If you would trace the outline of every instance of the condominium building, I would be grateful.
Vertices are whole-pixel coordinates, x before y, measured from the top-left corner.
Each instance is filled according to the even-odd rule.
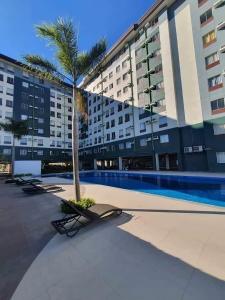
[[[144,169],[200,171],[225,171],[225,40],[225,0],[162,0],[156,2],[142,18],[127,31],[111,49],[99,65],[83,81],[80,87],[86,91],[87,99],[87,115],[81,119],[80,130],[80,160],[82,169]]]
[[[59,85],[39,78],[35,73],[27,72],[23,65],[17,61],[4,55],[0,54],[0,121],[4,123],[8,119],[12,118],[16,120],[27,120],[29,128],[28,136],[24,136],[20,140],[16,140],[16,160],[35,160],[60,162],[65,161],[71,161],[72,135],[72,93],[71,86],[65,83]],[[11,160],[12,134],[0,130],[0,154],[7,160]]]

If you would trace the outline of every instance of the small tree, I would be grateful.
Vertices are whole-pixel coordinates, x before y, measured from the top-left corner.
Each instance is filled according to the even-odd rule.
[[[88,52],[79,52],[77,34],[75,29],[71,20],[64,20],[63,18],[59,18],[55,23],[39,25],[36,28],[38,35],[42,38],[47,39],[51,46],[53,46],[56,51],[56,55],[57,61],[60,67],[59,70],[54,64],[38,55],[27,55],[24,57],[26,65],[27,64],[38,73],[44,76],[48,79],[56,80],[66,79],[72,84],[73,92],[73,106],[72,129],[72,147],[73,169],[74,191],[76,202],[81,200],[80,194],[79,169],[79,145],[78,122],[78,114],[77,101],[80,96],[79,90],[77,87],[77,83],[80,77],[86,74],[91,69],[100,62],[106,50],[106,41],[102,39],[94,45],[92,49]]]
[[[14,173],[15,157],[15,142],[16,138],[18,140],[23,136],[27,135],[28,133],[28,126],[26,121],[18,121],[11,119],[6,123],[0,123],[0,129],[1,127],[4,131],[9,132],[11,133],[13,137],[12,146],[12,156],[11,161],[12,177],[14,177]]]

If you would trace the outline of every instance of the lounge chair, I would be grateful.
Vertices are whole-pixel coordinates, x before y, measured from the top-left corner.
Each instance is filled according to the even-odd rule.
[[[16,184],[19,185],[26,185],[38,183],[38,184],[42,183],[42,181],[38,179],[33,179],[25,180],[22,178],[18,178],[20,179],[16,180]]]
[[[29,183],[33,186],[31,187],[23,188],[23,191],[28,194],[33,195],[43,193],[53,193],[58,192],[63,190],[62,187],[57,186],[53,185],[36,185],[32,183]]]
[[[119,208],[108,204],[96,204],[87,209],[83,210],[84,209],[78,209],[77,206],[73,205],[72,203],[62,199],[61,201],[70,208],[73,212],[73,214],[71,215],[58,220],[55,220],[51,222],[52,225],[56,230],[59,234],[65,234],[69,237],[73,237],[74,236],[78,233],[81,228],[92,222],[100,220],[113,215],[119,215],[122,213],[122,209]]]

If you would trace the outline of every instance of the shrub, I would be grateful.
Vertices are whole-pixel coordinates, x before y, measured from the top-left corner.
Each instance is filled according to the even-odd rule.
[[[73,199],[69,199],[68,202],[74,205],[79,209],[81,210],[84,209],[84,210],[94,205],[95,203],[95,201],[93,199],[89,198],[83,198],[78,202],[77,202]],[[61,203],[61,212],[62,212],[66,214],[71,214],[75,212],[68,206],[65,203]]]

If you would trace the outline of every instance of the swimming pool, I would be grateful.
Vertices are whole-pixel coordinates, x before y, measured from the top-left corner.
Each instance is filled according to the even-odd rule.
[[[174,198],[197,202],[213,205],[225,207],[225,178],[208,177],[190,176],[163,175],[153,174],[147,174],[119,172],[96,172],[85,172],[80,174],[80,180],[85,182],[104,185],[126,189],[145,193],[165,196],[170,198]],[[61,177],[68,178],[72,178],[72,175],[60,175]]]

